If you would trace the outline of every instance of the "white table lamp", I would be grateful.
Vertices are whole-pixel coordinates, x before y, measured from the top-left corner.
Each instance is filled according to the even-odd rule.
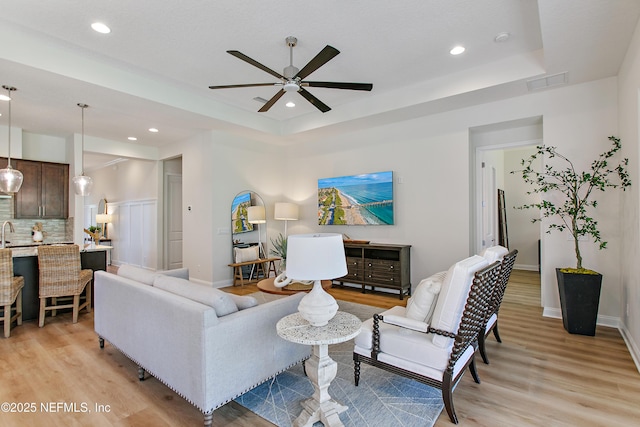
[[[258,243],[260,254],[258,255],[262,258],[267,258],[263,247],[262,246],[261,239],[260,224],[266,223],[266,217],[265,210],[264,206],[249,206],[247,209],[247,217],[249,223],[258,225]]]
[[[285,220],[285,225],[284,229],[285,231],[284,236],[287,237],[287,221],[292,220],[299,220],[299,210],[298,205],[291,203],[283,202],[279,202],[275,203],[274,214],[274,219],[279,220]]]
[[[333,297],[322,289],[321,280],[331,280],[347,275],[347,269],[342,234],[326,233],[314,234],[293,235],[288,237],[287,254],[287,276],[295,280],[311,280],[315,282],[311,291],[299,303],[298,310],[303,318],[307,320],[312,326],[324,326],[334,317],[338,309],[338,305]]]

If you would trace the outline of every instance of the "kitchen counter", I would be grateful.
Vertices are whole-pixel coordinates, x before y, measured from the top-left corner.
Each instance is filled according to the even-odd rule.
[[[42,246],[61,245],[69,245],[73,243],[51,243],[43,244],[39,244],[27,245],[18,245],[14,246],[10,245],[7,245],[7,248],[11,249],[13,257],[37,256],[37,251],[38,247]],[[112,246],[102,245],[89,244],[85,244],[80,246],[80,253],[86,252],[105,251],[112,249]]]

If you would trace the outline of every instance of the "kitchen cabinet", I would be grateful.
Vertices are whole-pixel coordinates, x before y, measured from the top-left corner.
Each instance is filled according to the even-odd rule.
[[[66,219],[68,215],[69,195],[69,165],[65,164],[16,159],[12,159],[13,167],[22,172],[24,178],[21,189],[15,194],[14,215],[16,219]]]

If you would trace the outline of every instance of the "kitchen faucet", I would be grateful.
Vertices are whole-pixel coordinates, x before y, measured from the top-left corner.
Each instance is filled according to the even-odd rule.
[[[6,247],[5,234],[5,228],[7,224],[9,225],[11,233],[15,232],[13,224],[9,221],[4,221],[4,222],[2,226],[0,248],[4,248]]]

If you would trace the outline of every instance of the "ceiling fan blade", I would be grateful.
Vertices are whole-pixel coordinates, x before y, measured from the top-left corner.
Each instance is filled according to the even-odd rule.
[[[295,77],[303,79],[333,58],[340,53],[337,49],[328,45],[321,51],[299,71]]]
[[[300,83],[304,86],[329,88],[336,89],[344,89],[364,91],[371,91],[373,87],[373,84],[367,83],[361,83],[339,82],[330,82],[308,81],[303,81]]]
[[[324,113],[325,113],[331,110],[331,108],[329,107],[309,92],[304,89],[305,88],[300,88],[299,92],[297,92],[301,95],[317,108]]]
[[[281,74],[273,70],[258,62],[236,50],[229,50],[226,52],[254,66],[276,77],[282,79],[286,79]]]
[[[277,100],[283,96],[285,92],[284,89],[280,89],[266,104],[257,112],[266,112],[274,105]]]
[[[227,85],[209,86],[210,89],[216,89],[235,88],[248,87],[269,86],[275,86],[279,84],[281,85],[281,83],[255,83],[253,84],[243,84]]]

